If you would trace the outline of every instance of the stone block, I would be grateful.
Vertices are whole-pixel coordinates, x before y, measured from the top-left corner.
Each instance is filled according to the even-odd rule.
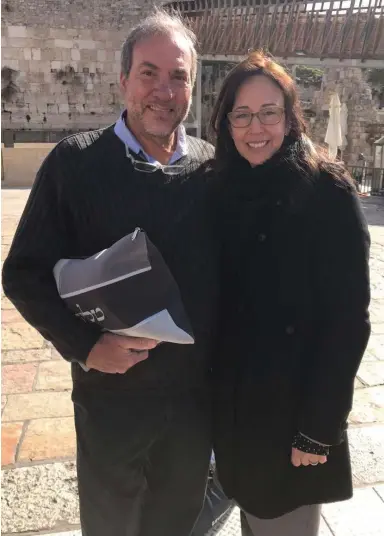
[[[38,94],[40,93],[41,89],[41,87],[39,83],[30,83],[29,88],[31,93]]]
[[[377,359],[382,360],[384,360],[384,336],[382,335],[372,335],[368,343],[367,350],[370,354],[374,355]]]
[[[362,363],[368,363],[378,361],[377,357],[376,356],[372,354],[367,350],[364,354],[362,361]]]
[[[92,38],[97,41],[98,40],[105,41],[109,39],[111,33],[110,30],[103,30],[97,29],[92,32]]]
[[[37,532],[51,530],[57,532],[56,527],[65,527],[79,523],[78,500],[76,469],[74,461],[64,463],[57,463],[41,464],[30,467],[17,468],[10,470],[4,470],[2,478],[3,495],[2,516],[2,533],[21,533],[29,531]]]
[[[45,62],[35,61],[31,60],[29,63],[29,72],[32,73],[38,73],[43,72],[43,64],[45,65],[51,62],[43,61]]]
[[[59,54],[60,58],[56,58],[59,59],[67,64],[71,61],[72,57],[71,56],[71,49],[61,49]]]
[[[51,69],[54,70],[60,70],[63,66],[61,61],[56,60],[51,62]]]
[[[119,82],[119,77],[114,73],[104,73],[103,76],[103,81],[104,83],[109,85],[112,84],[118,84]]]
[[[3,310],[1,313],[1,321],[3,324],[6,323],[23,322],[24,320],[22,316],[20,314],[16,309],[9,309],[7,310]]]
[[[24,55],[24,59],[26,60],[30,60],[32,59],[32,55],[31,48],[24,48],[23,51]]]
[[[74,61],[80,61],[81,57],[81,54],[79,50],[77,49],[73,49],[72,47],[71,52],[71,59]]]
[[[52,61],[58,61],[62,62],[63,58],[63,54],[64,50],[59,48],[55,48],[53,49],[54,53],[54,60]]]
[[[322,511],[323,516],[334,535],[339,536],[381,536],[384,523],[384,512],[383,503],[380,498],[373,489],[354,490],[354,497],[348,501],[324,505]]]
[[[57,94],[56,95],[56,104],[58,105],[57,112],[58,113],[68,113],[69,109],[68,100],[68,96],[66,92],[61,92]]]
[[[89,50],[96,49],[96,42],[92,40],[88,40],[80,39],[75,41],[77,43],[80,50]]]
[[[354,486],[364,486],[373,485],[377,482],[384,481],[384,425],[379,426],[374,426],[358,428],[350,428],[348,433],[349,439],[352,467]]]
[[[73,46],[73,40],[65,39],[54,39],[54,47],[57,48],[64,48],[71,49]]]
[[[68,36],[67,30],[66,29],[58,28],[54,28],[50,27],[49,30],[49,37],[54,39],[61,40],[66,40]]]
[[[81,28],[83,29],[79,29],[79,38],[83,40],[92,40],[93,38],[93,34],[94,30],[85,28]]]
[[[96,62],[97,60],[97,51],[95,50],[87,50],[83,49],[82,51],[81,49],[81,57],[82,61],[87,63],[88,64],[90,62]]]
[[[1,53],[2,51],[2,58],[5,64],[9,64],[7,60],[19,60],[24,59],[24,54],[23,49],[19,49],[14,47],[3,47]]]
[[[46,361],[51,358],[51,348],[42,348],[39,350],[10,350],[1,352],[1,358],[3,365],[6,363],[27,363],[35,361]]]
[[[46,61],[53,61],[55,58],[55,53],[54,49],[50,48],[42,48],[40,52],[40,56],[41,60]]]
[[[23,428],[23,423],[3,423],[1,430],[1,462],[2,466],[9,465],[15,463],[16,452],[19,442]],[[3,497],[5,490],[3,487]]]
[[[356,390],[354,394],[353,408],[351,413],[349,419],[352,424],[363,424],[384,423],[384,386],[379,387],[373,387]]]
[[[116,52],[118,52],[112,49],[107,49],[106,54],[106,61],[113,63],[115,62]],[[120,56],[118,60],[119,62],[120,60]]]
[[[97,50],[97,60],[98,62],[102,62],[106,61],[106,51],[102,49],[101,50]]]
[[[24,97],[24,101],[26,105],[35,104],[36,96],[36,95],[31,92],[25,92]]]
[[[59,106],[59,113],[68,113],[69,111],[69,106],[67,102],[63,103],[60,103]],[[64,99],[67,99],[66,95],[65,97],[64,95]]]
[[[51,62],[49,61],[39,61],[38,64],[39,68],[39,72],[43,73],[45,75],[51,75],[51,66]],[[51,76],[50,77],[49,79],[51,80]],[[45,77],[44,75],[44,79],[45,81]]]
[[[79,32],[80,30],[76,28],[68,28],[67,31],[68,36],[73,37],[77,37],[79,36]]]
[[[358,374],[358,378],[365,384],[369,386],[375,386],[384,385],[384,361],[376,361],[374,362],[366,362],[362,363],[359,369]]]
[[[1,395],[1,411],[3,410],[6,404],[7,400],[7,399],[6,395]]]
[[[27,35],[32,38],[44,39],[48,38],[50,33],[50,29],[48,25],[31,25],[31,26],[27,28]]]
[[[7,404],[3,411],[3,422],[26,420],[33,419],[57,417],[70,417],[73,413],[73,408],[69,391],[63,392],[35,392],[27,394],[14,394],[8,396]]]
[[[19,60],[15,59],[8,59],[2,62],[2,67],[8,67],[15,70],[19,70]]]
[[[6,394],[27,393],[32,391],[38,367],[37,363],[28,363],[26,364],[11,364],[2,366],[2,393]]]
[[[8,26],[7,30],[8,32],[8,37],[17,37],[26,38],[28,35],[26,26]]]
[[[9,38],[8,40],[9,46],[16,48],[32,48],[33,45],[34,47],[35,40],[30,38]]]
[[[114,52],[114,61],[116,62],[120,62],[121,56],[121,52],[117,50],[117,51]]]
[[[39,48],[54,49],[54,39],[48,39],[44,40],[44,46],[42,46]]]
[[[73,417],[64,417],[66,418],[38,419],[30,422],[27,428],[19,451],[18,460],[22,462],[31,461],[44,460],[67,457],[75,457],[76,449],[76,440],[74,422]]]
[[[33,328],[25,322],[20,322],[16,323],[2,325],[2,350],[22,350],[43,348],[44,338]]]
[[[4,310],[11,310],[15,308],[8,298],[4,297],[2,297],[1,300],[1,309]],[[4,119],[3,120],[4,122]]]

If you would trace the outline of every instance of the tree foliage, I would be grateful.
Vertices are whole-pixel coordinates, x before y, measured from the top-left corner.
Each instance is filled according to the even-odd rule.
[[[297,84],[307,86],[313,86],[317,88],[320,88],[324,71],[323,69],[302,65],[296,67],[296,80]]]
[[[368,82],[379,89],[380,89],[384,88],[384,69],[369,69],[367,78]]]
[[[378,99],[379,104],[379,108],[384,108],[384,69],[369,69],[367,75],[367,79],[368,83],[372,86],[372,95]]]

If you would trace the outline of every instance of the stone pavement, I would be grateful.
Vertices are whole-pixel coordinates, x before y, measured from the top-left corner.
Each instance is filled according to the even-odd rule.
[[[69,536],[78,536],[79,522],[77,500],[75,466],[75,443],[70,394],[71,385],[69,364],[62,360],[48,343],[26,324],[8,300],[2,296],[2,476],[3,480],[2,509],[2,534],[46,534],[54,532]],[[364,198],[362,202],[370,227],[372,239],[371,261],[372,299],[371,311],[373,327],[370,341],[356,380],[354,407],[350,417],[350,435],[355,487],[359,488],[351,501],[324,506],[321,536],[371,536],[384,534],[384,199]],[[2,190],[2,262],[7,254],[22,209],[30,190]],[[237,509],[213,532],[218,536],[240,536],[239,513]]]

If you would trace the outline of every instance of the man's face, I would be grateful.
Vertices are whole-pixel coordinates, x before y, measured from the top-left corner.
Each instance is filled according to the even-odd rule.
[[[132,67],[127,78],[121,75],[121,82],[128,118],[129,125],[136,133],[156,137],[165,138],[170,136],[187,116],[191,101],[192,88],[191,77],[192,57],[190,48],[186,39],[180,35],[176,34],[172,36],[154,36],[136,44],[133,51]]]

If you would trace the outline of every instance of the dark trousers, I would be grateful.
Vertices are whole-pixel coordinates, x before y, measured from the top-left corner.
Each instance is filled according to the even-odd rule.
[[[91,390],[75,387],[72,396],[75,408],[75,421],[77,436],[77,463],[82,536],[189,536],[192,530],[203,504],[211,451],[211,411],[209,398],[205,391],[191,392],[173,396],[163,394],[137,393]]]
[[[293,511],[274,519],[261,519],[248,514],[242,511],[241,514],[241,520],[242,536],[317,536],[319,532],[321,513],[321,505],[307,505],[298,508]]]

